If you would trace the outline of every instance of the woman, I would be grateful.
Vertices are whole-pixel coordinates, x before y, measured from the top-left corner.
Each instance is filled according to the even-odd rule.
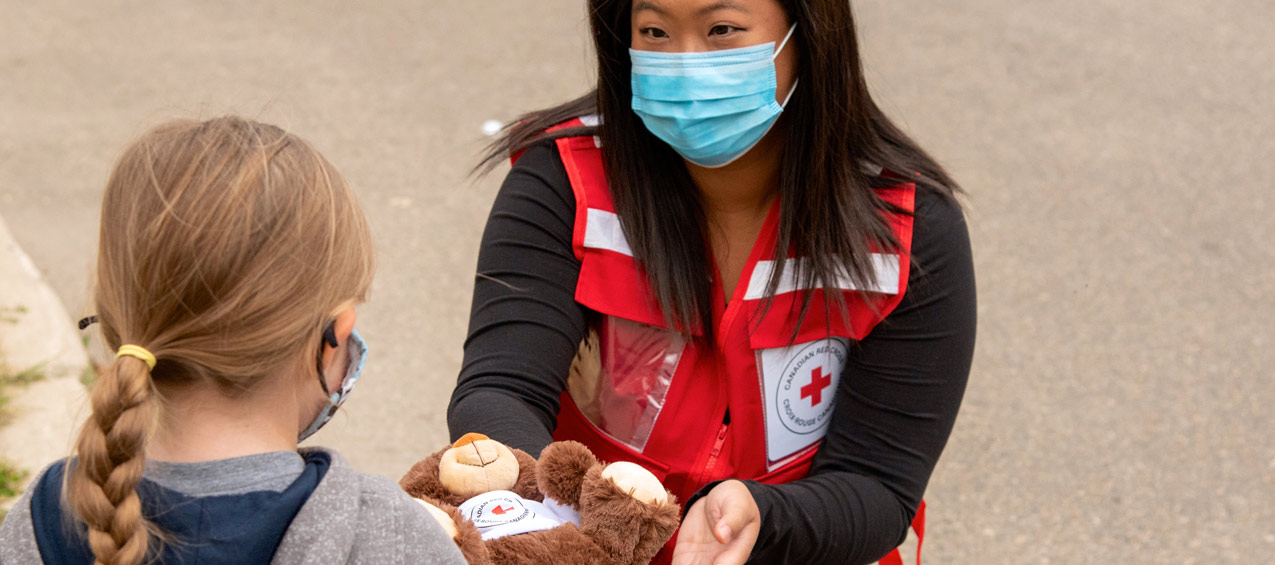
[[[0,527],[0,564],[32,562],[122,565],[146,563],[464,563],[456,547],[428,513],[389,480],[356,473],[336,452],[315,447],[299,451],[297,444],[325,424],[354,387],[368,351],[355,329],[355,305],[366,297],[373,276],[371,236],[354,195],[337,170],[306,142],[273,126],[227,116],[203,122],[169,122],[149,132],[124,152],[107,185],[102,208],[95,303],[105,342],[119,352],[92,387],[92,410],[77,440],[75,459],[56,462],[43,472]]]
[[[976,314],[972,261],[954,180],[876,108],[864,81],[847,0],[591,0],[589,10],[598,59],[597,89],[575,101],[524,116],[495,146],[488,163],[510,154],[517,159],[495,203],[484,235],[465,359],[448,414],[453,437],[473,430],[536,454],[553,439],[585,442],[601,459],[634,461],[655,472],[687,507],[680,533],[658,560],[688,563],[795,562],[865,563],[880,559],[903,541],[958,412],[972,357]]]

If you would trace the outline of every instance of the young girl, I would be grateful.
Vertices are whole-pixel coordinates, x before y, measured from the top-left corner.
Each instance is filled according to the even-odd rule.
[[[227,116],[204,122],[175,121],[152,130],[127,150],[108,181],[102,209],[95,303],[105,342],[119,353],[92,388],[92,412],[80,433],[74,458],[54,463],[40,475],[0,528],[0,563],[313,563],[463,563],[463,558],[436,522],[391,481],[355,472],[337,453],[320,448],[297,449],[298,442],[319,429],[339,407],[359,376],[368,350],[355,330],[355,304],[365,299],[372,277],[372,247],[367,225],[351,190],[336,169],[306,142],[273,126]]]

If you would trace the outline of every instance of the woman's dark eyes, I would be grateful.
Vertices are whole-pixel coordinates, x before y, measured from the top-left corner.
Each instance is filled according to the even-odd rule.
[[[725,36],[742,30],[740,28],[725,24],[720,24],[711,27],[708,34],[710,37],[717,36]],[[664,39],[669,37],[667,32],[659,28],[653,27],[645,27],[639,29],[640,35],[652,39]]]
[[[668,37],[666,32],[658,28],[647,27],[639,30],[640,34],[655,39],[660,39]]]

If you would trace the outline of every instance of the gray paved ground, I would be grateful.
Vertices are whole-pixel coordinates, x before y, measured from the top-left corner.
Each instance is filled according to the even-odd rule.
[[[946,3],[900,0],[858,4],[870,76],[880,101],[967,186],[980,287],[981,326],[977,358],[963,414],[929,492],[932,510],[927,554],[936,563],[1267,562],[1275,547],[1274,363],[1275,223],[1271,222],[1275,118],[1275,4],[1256,0],[1096,0],[1084,3],[978,0]],[[127,141],[162,118],[238,112],[283,124],[317,144],[359,186],[378,239],[381,266],[374,298],[359,318],[375,357],[348,412],[320,436],[365,469],[395,477],[444,439],[443,409],[459,362],[479,233],[500,174],[471,183],[464,177],[481,142],[480,124],[581,93],[590,77],[582,1],[376,2],[356,9],[343,2],[129,3],[5,1],[0,12],[0,213],[73,312],[83,311],[100,192],[111,163]]]

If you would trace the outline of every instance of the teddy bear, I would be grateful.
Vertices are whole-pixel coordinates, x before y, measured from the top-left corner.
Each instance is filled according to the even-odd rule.
[[[679,508],[673,495],[664,489],[656,477],[641,466],[628,462],[600,463],[584,445],[573,441],[554,442],[544,449],[538,461],[528,454],[479,434],[469,434],[414,465],[400,481],[400,486],[419,501],[447,531],[471,565],[562,563],[631,565],[648,563],[671,537],[679,525]]]

